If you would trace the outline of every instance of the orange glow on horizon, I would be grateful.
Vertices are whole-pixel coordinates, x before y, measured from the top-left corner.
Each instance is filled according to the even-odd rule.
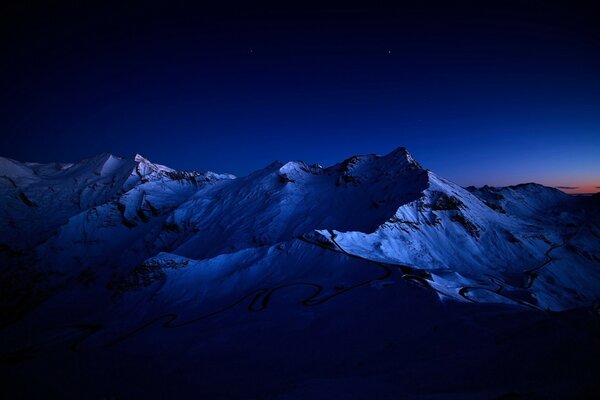
[[[587,194],[596,193],[600,192],[600,183],[581,183],[583,184],[564,185],[554,186],[558,189],[566,193],[571,194]]]

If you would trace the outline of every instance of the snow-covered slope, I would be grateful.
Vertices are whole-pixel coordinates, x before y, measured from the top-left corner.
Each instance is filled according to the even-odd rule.
[[[322,235],[346,252],[369,259],[388,263],[409,265],[429,272],[432,276],[424,283],[445,296],[460,300],[483,302],[505,302],[555,311],[591,304],[598,300],[600,284],[600,243],[598,239],[598,219],[575,205],[577,200],[555,189],[531,184],[499,189],[466,190],[428,171],[428,187],[417,200],[399,207],[394,216],[373,233],[359,232],[319,231]],[[588,241],[575,247],[573,237],[586,237]]]
[[[152,353],[149,342],[177,340],[176,350],[211,359],[207,348],[195,341],[193,332],[181,330],[171,339],[159,332],[162,328],[181,328],[232,313],[233,321],[207,324],[213,332],[238,324],[249,331],[272,328],[279,323],[289,324],[284,310],[276,307],[272,322],[247,320],[240,310],[262,311],[272,304],[302,304],[298,320],[327,331],[328,320],[358,307],[386,308],[401,301],[441,317],[443,304],[452,304],[451,310],[497,310],[498,306],[521,312],[563,311],[593,307],[600,299],[600,209],[597,197],[579,198],[533,183],[504,188],[463,188],[421,167],[403,147],[385,155],[360,155],[326,168],[298,161],[276,162],[243,178],[225,174],[178,171],[149,161],[138,155],[132,161],[105,154],[73,164],[34,164],[0,158],[0,241],[2,322],[9,331],[6,348],[14,350],[26,342],[45,347],[68,342],[72,349],[116,346],[129,339],[134,353]],[[203,338],[222,350],[219,340],[205,332]],[[374,322],[389,327],[390,335],[399,328],[394,322]],[[186,359],[182,364],[191,367],[201,361]],[[412,323],[418,323],[418,316],[409,313]],[[343,322],[353,330],[351,318]],[[388,314],[373,312],[374,319]],[[360,306],[350,299],[360,298]]]
[[[48,238],[58,227],[66,222],[68,218],[82,211],[105,203],[118,193],[136,165],[132,160],[123,160],[107,154],[103,154],[74,164],[25,164],[9,159],[0,158],[0,188],[2,192],[0,209],[2,213],[0,235],[0,242],[14,250],[26,249]]]
[[[570,195],[534,183],[505,188],[465,189],[422,168],[403,147],[385,156],[370,155],[356,156],[327,168],[298,161],[276,162],[243,178],[211,173],[181,172],[150,162],[138,154],[132,161],[105,154],[73,164],[32,164],[2,158],[2,209],[0,240],[5,264],[19,265],[25,257],[36,272],[57,277],[43,283],[53,287],[82,274],[93,275],[106,286],[161,251],[193,259],[205,259],[249,248],[258,248],[300,238],[312,238],[328,244],[332,249],[378,262],[408,266],[429,273],[426,283],[442,295],[461,301],[508,302],[545,309],[559,310],[590,304],[597,299],[600,276],[596,218],[579,207]]]
[[[154,248],[146,243],[148,236],[153,240],[160,231],[169,228],[164,225],[168,214],[197,191],[200,187],[235,178],[233,175],[177,171],[151,162],[138,155],[132,160],[123,159],[106,153],[74,164],[25,164],[9,159],[0,158],[0,192],[0,261],[3,265],[2,275],[3,291],[2,308],[6,315],[20,314],[76,277],[109,276],[118,272],[117,267],[130,268],[155,253]]]

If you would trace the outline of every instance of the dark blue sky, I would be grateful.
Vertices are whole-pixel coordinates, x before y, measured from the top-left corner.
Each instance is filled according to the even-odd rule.
[[[309,3],[269,5],[224,3],[221,8],[170,2],[126,7],[88,4],[35,7],[17,3],[3,6],[0,112],[0,154],[17,160],[72,161],[105,151],[128,157],[138,152],[155,161],[175,168],[208,170],[245,174],[275,160],[302,159],[327,165],[356,153],[386,153],[399,146],[406,146],[423,165],[463,185],[508,184],[531,181],[564,186],[600,187],[600,34],[598,9],[571,2],[423,2],[391,6],[371,1],[369,6],[352,5],[312,7]]]

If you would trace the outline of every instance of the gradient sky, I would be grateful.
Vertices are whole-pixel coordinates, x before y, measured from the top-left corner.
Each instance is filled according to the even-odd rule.
[[[571,2],[518,1],[414,2],[390,7],[372,0],[370,7],[351,4],[314,8],[304,1],[297,6],[282,1],[278,6],[221,2],[222,6],[186,6],[173,1],[161,3],[144,2],[137,6],[76,4],[33,6],[18,2],[1,8],[0,155],[24,161],[73,161],[103,152],[129,157],[138,152],[156,162],[179,168],[246,174],[275,160],[301,159],[328,165],[354,154],[385,153],[403,145],[425,166],[462,185],[503,185],[534,181],[552,186],[577,187],[579,192],[600,192],[600,14],[597,9]]]

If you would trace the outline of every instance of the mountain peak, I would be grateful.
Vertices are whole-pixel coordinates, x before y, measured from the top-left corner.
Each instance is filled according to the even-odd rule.
[[[148,162],[150,161],[141,155],[142,154],[136,153],[135,158],[134,156],[134,161],[137,162]]]
[[[395,160],[400,160],[413,165],[419,168],[423,168],[422,167],[414,158],[408,151],[405,147],[399,147],[394,150],[385,156],[383,157],[390,158],[391,158]]]
[[[166,172],[171,173],[176,171],[169,167],[159,164],[153,163],[138,153],[133,157],[135,162],[142,166],[143,174],[147,173],[151,171],[158,172]]]

